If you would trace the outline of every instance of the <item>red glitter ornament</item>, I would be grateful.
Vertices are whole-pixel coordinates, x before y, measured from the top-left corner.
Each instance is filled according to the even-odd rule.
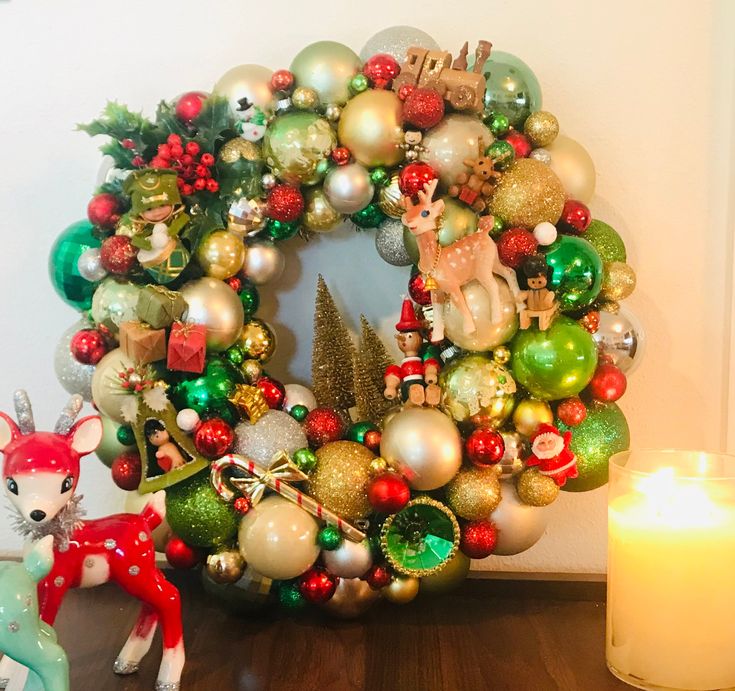
[[[172,567],[178,569],[190,569],[197,565],[200,559],[199,552],[188,545],[180,538],[176,536],[172,536],[166,544],[165,553],[167,560]]]
[[[557,417],[561,422],[569,427],[573,427],[579,425],[586,419],[587,413],[587,409],[585,405],[579,397],[572,397],[562,401],[558,404],[556,413]]]
[[[569,232],[580,233],[584,233],[588,228],[592,220],[590,209],[583,203],[577,200],[567,199],[564,205],[560,219],[561,224],[563,229]]]
[[[300,576],[298,583],[298,589],[302,596],[308,601],[314,604],[319,604],[327,601],[333,596],[340,579],[321,567],[312,567]]]
[[[506,142],[510,143],[514,150],[516,159],[528,157],[532,150],[532,146],[528,138],[523,133],[513,130],[505,138]]]
[[[598,366],[588,386],[588,390],[592,397],[598,401],[608,402],[617,401],[625,393],[627,386],[627,379],[624,373],[617,366],[607,363],[603,363]]]
[[[244,496],[240,496],[235,499],[233,503],[233,508],[239,513],[243,515],[249,511],[252,506],[252,502],[248,497]]]
[[[269,408],[274,409],[282,409],[285,400],[286,392],[283,384],[270,376],[264,375],[257,380],[256,385],[260,390]]]
[[[142,474],[142,469],[141,458],[137,452],[130,451],[122,453],[113,460],[111,467],[112,478],[115,484],[123,490],[130,491],[137,489],[140,483]]]
[[[424,276],[419,272],[410,277],[408,284],[408,292],[413,301],[419,305],[426,306],[431,304],[431,292],[426,290]]]
[[[406,196],[415,197],[419,191],[423,191],[426,183],[438,178],[438,175],[432,166],[424,162],[411,162],[401,169],[398,182],[401,193]]]
[[[294,84],[294,76],[292,72],[286,69],[275,70],[271,77],[270,86],[272,92],[282,92],[286,93],[290,92]]]
[[[177,99],[175,107],[175,114],[178,119],[185,124],[189,124],[198,117],[202,110],[204,103],[208,96],[205,92],[197,91],[191,91],[183,94]]]
[[[94,225],[107,230],[113,230],[120,219],[120,201],[116,195],[109,193],[102,193],[94,196],[90,201],[87,208],[87,213],[89,221]]]
[[[397,93],[398,96],[401,101],[405,101],[413,92],[416,88],[416,86],[411,84],[403,84],[399,89]]]
[[[329,442],[340,440],[343,436],[344,432],[344,422],[338,413],[330,408],[323,407],[316,408],[308,413],[303,423],[303,429],[311,446],[318,448]]]
[[[232,290],[239,294],[242,289],[242,280],[235,276],[229,278],[224,281]]]
[[[368,430],[365,434],[363,440],[363,445],[372,451],[377,453],[381,442],[382,434],[379,430]]]
[[[108,344],[106,338],[97,329],[82,329],[73,336],[70,342],[70,349],[72,354],[77,361],[83,364],[92,365],[96,365],[109,350]]]
[[[403,116],[405,123],[420,129],[428,129],[438,124],[444,116],[445,106],[443,97],[433,88],[415,88],[405,98],[403,106]]]
[[[291,222],[297,220],[303,212],[304,208],[304,199],[299,189],[290,185],[282,184],[276,184],[269,192],[267,201],[268,205],[267,215],[272,219],[283,222]]]
[[[461,529],[460,550],[467,556],[473,559],[481,559],[491,555],[496,547],[498,532],[494,522],[481,520],[467,523]]]
[[[200,454],[206,458],[213,459],[218,458],[226,454],[230,448],[234,440],[234,433],[231,426],[221,418],[211,418],[200,423],[194,432],[193,439],[195,447]]]
[[[533,234],[528,230],[521,228],[510,228],[502,233],[497,242],[498,255],[502,263],[515,269],[519,268],[525,258],[535,253],[538,247],[538,243]]]
[[[385,565],[373,565],[361,579],[367,582],[373,590],[378,590],[390,584],[392,577],[391,571]]]
[[[137,249],[133,246],[129,237],[122,235],[114,235],[105,239],[102,244],[100,250],[100,260],[102,265],[108,273],[116,275],[124,275],[130,272],[136,263],[137,253]]]
[[[368,499],[371,505],[377,512],[391,514],[398,512],[407,504],[410,498],[410,488],[404,479],[397,472],[385,472],[372,479],[368,486],[367,493]]]
[[[470,434],[465,443],[466,452],[471,462],[480,467],[485,467],[494,465],[502,460],[505,450],[504,440],[501,434],[489,428],[481,428],[475,430]]]
[[[596,310],[591,310],[579,319],[579,324],[587,331],[592,334],[596,333],[599,328],[600,320],[600,313]]]
[[[400,74],[400,66],[396,59],[390,55],[381,53],[373,56],[367,60],[363,67],[363,73],[370,81],[372,87],[379,89],[384,89]]]
[[[332,151],[331,156],[332,158],[337,165],[345,165],[350,162],[351,154],[347,147],[337,147]]]

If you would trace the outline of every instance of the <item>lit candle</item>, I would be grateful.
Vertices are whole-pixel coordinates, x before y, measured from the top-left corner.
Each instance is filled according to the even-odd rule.
[[[607,663],[613,673],[630,684],[647,689],[696,690],[735,689],[735,457],[691,452],[626,452],[613,457],[610,464],[607,632]]]

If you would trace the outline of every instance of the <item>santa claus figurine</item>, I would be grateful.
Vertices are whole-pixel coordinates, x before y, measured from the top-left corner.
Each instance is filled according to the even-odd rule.
[[[562,435],[556,427],[546,423],[541,423],[538,427],[531,440],[531,455],[526,461],[526,467],[538,466],[540,474],[552,477],[558,486],[564,486],[568,478],[578,478],[576,457],[570,448],[571,432],[567,431]]]

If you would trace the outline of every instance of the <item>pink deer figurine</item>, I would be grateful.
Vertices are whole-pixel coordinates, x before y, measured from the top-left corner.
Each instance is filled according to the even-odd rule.
[[[35,539],[47,535],[54,535],[54,563],[50,573],[38,583],[40,616],[49,626],[53,625],[64,596],[69,588],[94,586],[113,581],[142,602],[141,613],[113,668],[117,674],[133,674],[150,647],[159,620],[163,635],[163,655],[155,687],[158,691],[177,691],[180,687],[180,678],[185,659],[179,592],[155,565],[155,551],[151,531],[161,523],[165,515],[164,492],[155,493],[140,514],[120,514],[94,520],[83,520],[78,504],[81,497],[74,497],[80,470],[80,458],[96,449],[102,437],[102,422],[99,416],[86,417],[73,424],[82,406],[81,396],[73,396],[59,419],[54,432],[36,432],[29,400],[24,390],[15,393],[15,405],[18,424],[5,414],[0,412],[0,450],[3,454],[2,474],[6,492],[17,511],[20,530]]]
[[[499,288],[494,274],[502,276],[507,282],[516,301],[518,312],[523,308],[516,276],[514,270],[500,263],[496,245],[487,232],[481,229],[456,241],[447,247],[441,247],[436,232],[439,219],[444,211],[444,203],[441,199],[431,201],[438,182],[436,179],[424,185],[424,190],[418,193],[419,202],[415,205],[410,197],[403,197],[403,203],[406,210],[401,219],[403,223],[416,238],[419,251],[419,268],[426,278],[426,289],[430,290],[434,309],[434,324],[431,341],[437,342],[444,338],[444,325],[441,305],[446,294],[463,316],[465,333],[472,333],[476,328],[473,317],[462,292],[462,286],[476,279],[489,294],[493,324],[501,321],[501,306]]]

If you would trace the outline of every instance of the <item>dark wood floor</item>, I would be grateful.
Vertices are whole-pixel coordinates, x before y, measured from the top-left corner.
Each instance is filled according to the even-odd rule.
[[[182,691],[281,691],[344,691],[352,689],[411,691],[563,690],[600,691],[629,688],[609,675],[604,662],[604,621],[603,584],[548,583],[487,580],[470,580],[457,592],[429,600],[421,599],[402,607],[380,602],[359,621],[337,621],[311,609],[307,615],[289,616],[277,612],[236,618],[205,597],[193,575],[173,574],[184,598],[187,662],[182,681]],[[128,691],[152,688],[160,658],[159,638],[136,676],[116,678],[111,671],[112,662],[133,624],[137,605],[113,586],[70,593],[57,622],[58,634],[71,659],[73,691]]]

